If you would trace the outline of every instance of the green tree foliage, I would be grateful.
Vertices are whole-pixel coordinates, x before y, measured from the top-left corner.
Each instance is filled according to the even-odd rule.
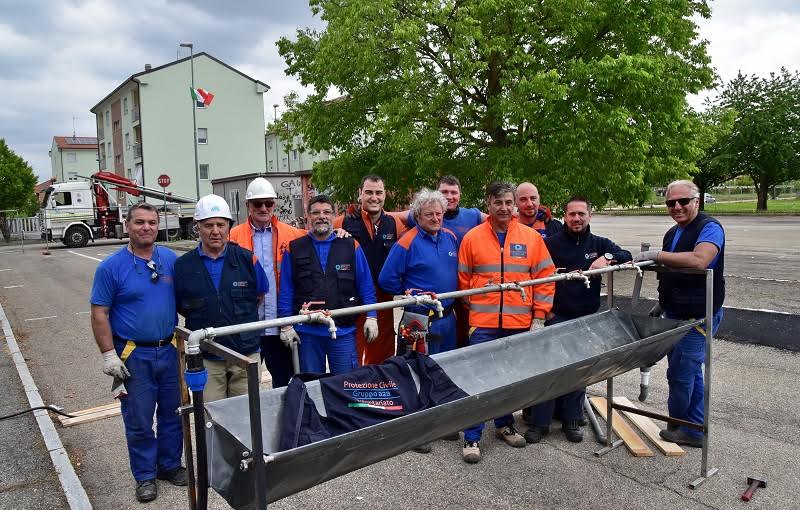
[[[435,182],[439,175],[452,172],[462,180],[467,204],[479,199],[484,183],[499,178],[535,181],[550,204],[564,199],[571,193],[582,193],[600,205],[611,199],[622,204],[634,203],[647,194],[649,185],[688,175],[699,155],[684,97],[708,87],[712,81],[705,41],[699,41],[693,16],[710,16],[706,1],[588,0],[362,0],[357,2],[310,0],[311,10],[327,24],[325,30],[300,29],[293,40],[282,38],[277,45],[287,64],[286,72],[316,92],[286,112],[286,120],[312,150],[328,150],[334,158],[315,167],[314,183],[321,189],[331,189],[339,200],[352,199],[361,175],[372,171],[384,175],[397,196]],[[325,100],[338,92],[342,98]]]
[[[719,185],[736,176],[731,154],[728,149],[729,135],[732,129],[736,114],[734,110],[709,104],[705,111],[698,113],[691,112],[697,122],[696,139],[699,146],[705,150],[696,163],[696,168],[691,171],[692,179],[699,189],[700,193],[700,208],[704,209],[704,195],[713,187]]]
[[[13,209],[24,215],[33,215],[36,210],[36,204],[34,192],[36,183],[36,178],[31,168],[26,161],[12,151],[7,145],[4,139],[0,138],[0,228],[6,241],[10,241],[10,235],[6,217]]]
[[[719,106],[737,111],[733,128],[722,149],[723,154],[730,162],[734,175],[745,174],[752,178],[758,198],[756,210],[767,211],[768,190],[779,184],[800,178],[800,74],[782,68],[780,73],[771,73],[769,78],[739,75],[727,84],[715,102]]]

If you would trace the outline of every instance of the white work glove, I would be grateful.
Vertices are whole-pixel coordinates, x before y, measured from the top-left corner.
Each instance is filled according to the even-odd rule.
[[[127,379],[130,375],[130,373],[117,354],[114,349],[102,353],[103,361],[103,372],[107,375],[123,380]]]
[[[534,318],[531,324],[530,331],[534,331],[545,328],[545,319],[538,318]]]
[[[292,326],[285,326],[281,328],[280,337],[285,346],[291,348],[293,341],[300,345],[300,338],[298,334]]]
[[[658,262],[658,257],[661,251],[662,250],[649,250],[638,253],[635,257],[633,262],[652,261]]]
[[[367,317],[364,326],[364,335],[367,343],[371,343],[373,341],[378,337],[379,331],[378,327],[377,318],[373,317]]]

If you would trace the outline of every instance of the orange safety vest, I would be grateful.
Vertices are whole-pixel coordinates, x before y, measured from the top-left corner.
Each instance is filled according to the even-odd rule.
[[[299,229],[280,221],[273,215],[271,221],[272,237],[273,265],[275,274],[276,290],[280,288],[280,268],[284,252],[288,250],[289,244],[292,240],[307,234],[305,230]],[[247,221],[231,229],[229,237],[231,241],[248,250],[253,251],[253,227],[248,217]]]
[[[554,274],[555,267],[542,237],[534,230],[520,223],[515,217],[509,224],[504,246],[500,247],[498,236],[489,220],[467,232],[460,245],[458,270],[459,290],[479,288],[489,284],[517,282],[547,277]],[[519,329],[531,327],[532,318],[545,318],[552,308],[555,291],[555,282],[525,287],[525,297],[518,291],[491,292],[467,297],[470,327]]]

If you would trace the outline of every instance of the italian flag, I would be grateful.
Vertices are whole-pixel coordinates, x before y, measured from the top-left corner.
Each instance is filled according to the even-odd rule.
[[[200,88],[194,89],[190,87],[191,98],[195,101],[202,102],[206,107],[210,106],[212,101],[215,96],[211,93],[204,90]]]

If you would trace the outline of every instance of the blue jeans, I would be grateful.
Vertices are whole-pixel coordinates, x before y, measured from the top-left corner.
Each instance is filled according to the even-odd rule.
[[[469,340],[469,345],[474,345],[527,331],[527,329],[475,328],[470,335]],[[485,424],[481,422],[464,430],[464,439],[468,442],[475,442],[480,441]],[[494,419],[496,429],[514,424],[514,419],[512,414],[508,414]]]
[[[135,347],[124,362],[131,375],[125,382],[127,396],[120,398],[121,412],[123,418],[132,474],[138,482],[156,478],[157,474],[180,467],[183,448],[181,418],[174,413],[180,405],[179,378],[175,346],[168,345],[163,347]],[[126,344],[115,341],[115,349],[120,356]],[[153,417],[155,413],[157,423],[155,434],[153,430]]]
[[[350,372],[358,366],[356,347],[355,332],[341,335],[337,335],[337,339],[331,339],[328,334],[317,334],[298,331],[301,341],[299,346],[300,368],[301,372],[325,373],[326,369],[326,357],[332,374],[342,374]]]
[[[667,381],[669,386],[668,404],[669,416],[696,423],[704,423],[704,384],[702,366],[705,360],[705,322],[689,331],[673,348],[668,355]],[[715,336],[721,322],[723,313],[721,308],[713,318],[713,331]],[[693,437],[702,437],[702,432],[684,427],[679,427],[683,432]]]

